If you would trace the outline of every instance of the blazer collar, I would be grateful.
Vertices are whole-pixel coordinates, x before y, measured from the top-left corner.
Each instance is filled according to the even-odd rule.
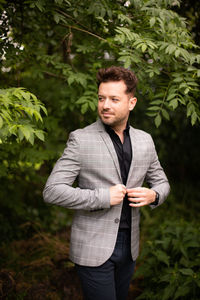
[[[96,124],[98,132],[99,131],[104,131],[105,132],[106,131],[104,125],[100,119],[97,119]]]
[[[128,176],[127,181],[127,185],[129,181],[134,170],[135,162],[136,162],[137,152],[138,151],[136,137],[134,128],[130,126],[130,133],[129,131],[130,137],[132,148],[132,159],[130,167]]]
[[[112,158],[114,162],[118,175],[120,179],[120,181],[122,181],[121,176],[120,168],[118,158],[112,141],[109,135],[106,131],[104,125],[100,119],[98,119],[96,123],[97,124],[97,128],[100,133],[101,136]]]
[[[102,138],[105,144],[108,149],[113,160],[118,174],[121,182],[122,182],[121,174],[120,169],[118,158],[113,144],[111,139],[109,135],[106,131],[104,125],[100,119],[98,119],[96,123],[98,131],[99,131]],[[129,132],[131,141],[132,149],[132,159],[131,163],[127,180],[127,185],[129,181],[134,170],[135,162],[136,162],[135,159],[137,156],[137,150],[138,152],[136,137],[134,128],[130,126],[130,130]]]

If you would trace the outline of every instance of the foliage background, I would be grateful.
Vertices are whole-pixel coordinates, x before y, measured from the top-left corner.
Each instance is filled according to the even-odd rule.
[[[155,1],[114,1],[100,0],[96,1],[50,0],[5,1],[0,0],[1,18],[1,32],[0,49],[1,53],[0,84],[0,165],[0,219],[1,253],[0,292],[3,299],[38,299],[39,295],[48,299],[81,299],[81,293],[77,286],[72,264],[68,261],[67,251],[69,239],[68,232],[73,212],[57,207],[50,207],[43,203],[42,192],[45,182],[57,158],[62,154],[69,132],[96,120],[96,82],[95,75],[98,68],[115,64],[129,67],[135,71],[139,79],[139,84],[137,94],[138,102],[130,120],[131,124],[152,134],[161,161],[171,184],[171,193],[167,201],[158,210],[142,209],[142,224],[141,257],[138,262],[138,271],[135,278],[135,284],[130,292],[130,300],[137,294],[146,299],[196,299],[200,288],[199,268],[199,240],[197,232],[199,228],[199,188],[200,184],[199,171],[200,166],[199,151],[200,137],[199,122],[200,118],[199,103],[200,54],[199,47],[199,2],[163,0]],[[156,283],[160,283],[152,294],[151,288]],[[174,276],[174,281],[169,281],[170,274]]]

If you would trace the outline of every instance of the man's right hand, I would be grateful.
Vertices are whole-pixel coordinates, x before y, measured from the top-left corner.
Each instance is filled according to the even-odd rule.
[[[117,184],[117,185],[110,187],[110,205],[113,206],[121,203],[123,200],[126,194],[126,187],[122,184]]]

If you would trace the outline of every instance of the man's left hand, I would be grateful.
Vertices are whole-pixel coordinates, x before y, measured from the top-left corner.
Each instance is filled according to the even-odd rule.
[[[135,188],[127,189],[128,201],[129,199],[130,203],[129,205],[132,207],[141,207],[147,205],[148,205],[154,202],[156,197],[156,192],[153,190],[143,187],[137,187]]]

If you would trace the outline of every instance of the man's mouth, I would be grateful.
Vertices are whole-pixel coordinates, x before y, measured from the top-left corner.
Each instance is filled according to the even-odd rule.
[[[102,112],[101,114],[106,117],[113,116],[113,114],[109,112]]]

